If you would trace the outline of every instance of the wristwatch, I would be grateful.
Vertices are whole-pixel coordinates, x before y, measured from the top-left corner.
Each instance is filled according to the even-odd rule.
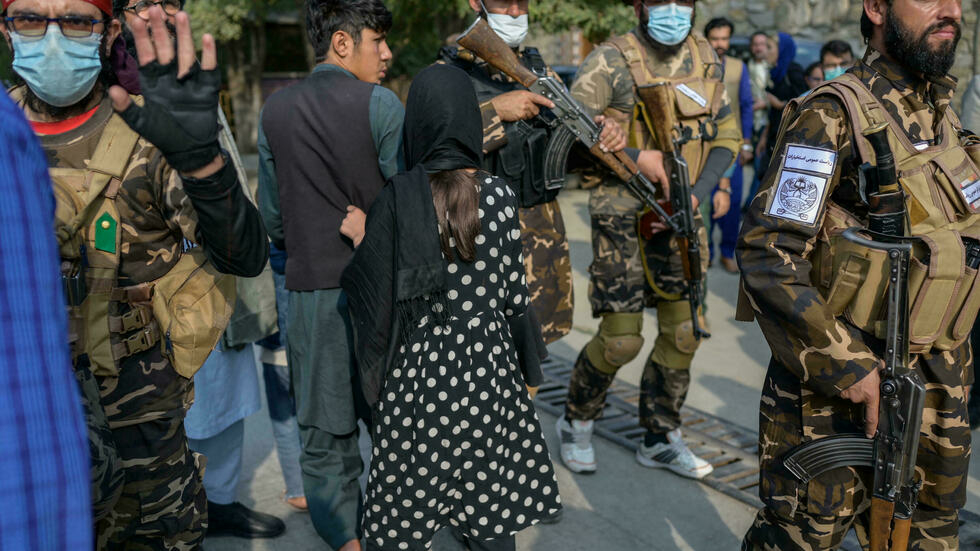
[[[717,191],[724,192],[730,195],[732,194],[732,190],[729,186],[729,188],[723,188],[719,187],[718,189],[717,187]]]
[[[752,145],[750,144],[743,144],[740,148],[744,151],[753,151],[754,149]]]

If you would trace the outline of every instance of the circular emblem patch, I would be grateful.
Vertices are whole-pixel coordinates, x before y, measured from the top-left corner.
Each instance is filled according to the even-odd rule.
[[[810,210],[815,204],[818,198],[818,190],[817,185],[805,177],[801,176],[791,179],[785,180],[780,187],[779,192],[779,198],[781,205],[790,211],[798,214]]]

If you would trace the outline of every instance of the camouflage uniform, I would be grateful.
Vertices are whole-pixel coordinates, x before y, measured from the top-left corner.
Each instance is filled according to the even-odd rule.
[[[870,474],[850,468],[835,469],[805,485],[796,481],[782,465],[783,455],[798,444],[843,432],[863,432],[864,408],[838,396],[878,366],[881,341],[852,325],[851,319],[828,314],[828,303],[819,292],[820,271],[810,272],[818,260],[814,252],[833,212],[846,211],[856,225],[866,225],[867,209],[859,194],[858,155],[854,148],[852,123],[840,98],[817,91],[808,96],[797,114],[786,118],[774,161],[747,215],[738,247],[744,293],[740,301],[740,320],[747,306],[758,320],[773,353],[763,391],[760,412],[760,496],[766,505],[745,537],[742,549],[836,549],[851,524],[863,538],[868,524]],[[972,356],[968,343],[946,350],[934,348],[912,355],[911,364],[925,382],[927,393],[916,470],[924,482],[913,524],[910,549],[957,549],[957,509],[964,506],[970,443],[965,394],[972,377]],[[921,80],[870,48],[863,61],[848,71],[869,89],[894,121],[890,128],[920,149],[938,145],[937,134],[944,117],[956,121],[949,104],[956,84],[950,77]],[[772,198],[784,188],[779,179],[785,167],[787,148],[793,145],[819,148],[837,155],[811,221],[800,222],[770,213]],[[909,210],[914,223],[916,210]]]
[[[618,369],[638,355],[642,346],[642,314],[644,307],[658,309],[658,333],[652,354],[645,365],[641,383],[641,425],[656,433],[666,433],[680,426],[680,411],[689,387],[691,362],[699,343],[693,338],[693,327],[679,251],[673,234],[665,230],[648,241],[638,237],[638,215],[644,207],[611,173],[585,175],[592,184],[589,207],[592,227],[593,261],[590,267],[590,300],[594,317],[602,318],[599,334],[581,352],[572,375],[566,407],[567,419],[590,420],[600,417],[606,392]],[[653,140],[639,111],[634,78],[623,52],[608,42],[595,49],[585,61],[570,92],[592,116],[603,114],[622,125],[630,137],[631,146],[649,150]],[[702,59],[709,60],[703,70],[705,79],[721,80],[722,72],[715,53],[699,35],[695,35],[673,55],[652,50],[640,29],[632,31],[646,50],[646,70],[656,77],[672,79],[689,75],[699,76],[691,49],[699,48]],[[694,142],[696,148],[725,148],[734,156],[739,148],[735,120],[724,90],[715,119],[719,133],[714,143]],[[698,213],[703,269],[707,269],[707,235]],[[692,185],[700,173],[692,167]],[[691,159],[697,167],[704,159]]]
[[[199,549],[206,529],[206,498],[201,480],[204,463],[203,457],[188,450],[182,420],[193,399],[193,381],[177,373],[158,344],[118,360],[118,374],[94,373],[100,404],[87,392],[87,413],[91,414],[90,433],[94,459],[93,469],[105,482],[95,495],[116,495],[119,474],[126,478],[117,501],[107,498],[96,508],[98,549],[177,550]],[[181,177],[166,164],[158,150],[141,138],[133,151],[115,202],[119,212],[120,244],[119,287],[133,286],[159,279],[176,264],[185,241],[197,242],[197,215],[184,192]],[[59,169],[85,169],[114,111],[107,97],[92,118],[77,129],[54,136],[40,136],[54,176]],[[95,390],[86,355],[76,358],[76,374],[85,390]],[[122,317],[134,308],[128,302],[110,302],[110,315]],[[113,446],[123,473],[112,473]],[[103,417],[109,428],[92,432],[92,426],[104,426]],[[113,342],[131,334],[116,335]]]
[[[518,208],[524,249],[524,259],[530,300],[541,327],[543,337],[546,343],[555,342],[569,333],[572,327],[573,307],[572,276],[568,244],[564,223],[557,198],[533,206]],[[461,56],[454,45],[443,49],[440,62],[457,64],[469,72],[478,74],[481,78],[500,85],[502,94],[510,89],[523,89],[508,76],[494,69],[481,60],[468,61],[473,57],[466,52]],[[484,153],[489,157],[508,145],[505,125],[489,100],[480,97],[484,131]],[[547,74],[560,81],[559,76],[546,66]],[[515,191],[519,192],[521,186],[508,182]],[[506,178],[504,174],[496,175]]]

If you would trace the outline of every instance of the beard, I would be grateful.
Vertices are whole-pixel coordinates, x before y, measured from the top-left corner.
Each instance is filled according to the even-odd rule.
[[[961,37],[961,28],[959,24],[951,20],[941,21],[930,26],[917,38],[894,14],[893,10],[887,10],[885,24],[885,44],[886,50],[891,57],[910,70],[928,77],[940,77],[946,75],[954,65],[956,48]],[[930,48],[928,41],[931,33],[940,29],[950,27],[955,30],[955,37],[950,41],[942,44],[934,49]]]
[[[65,120],[81,115],[88,111],[89,105],[97,98],[101,97],[115,80],[110,61],[106,54],[108,35],[103,33],[102,40],[102,45],[99,50],[102,67],[99,77],[90,91],[83,99],[71,106],[59,107],[47,103],[37,96],[27,83],[16,71],[12,71],[14,87],[22,86],[25,90],[24,101],[27,108],[36,113],[44,115],[58,121]]]

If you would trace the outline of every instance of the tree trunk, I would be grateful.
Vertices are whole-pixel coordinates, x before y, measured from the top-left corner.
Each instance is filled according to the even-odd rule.
[[[266,42],[264,22],[258,21],[249,23],[243,30],[241,38],[229,44],[227,49],[229,64],[227,72],[229,91],[232,103],[233,113],[232,123],[235,130],[235,138],[241,153],[254,153],[256,150],[259,116],[263,102],[261,81],[266,55]]]

